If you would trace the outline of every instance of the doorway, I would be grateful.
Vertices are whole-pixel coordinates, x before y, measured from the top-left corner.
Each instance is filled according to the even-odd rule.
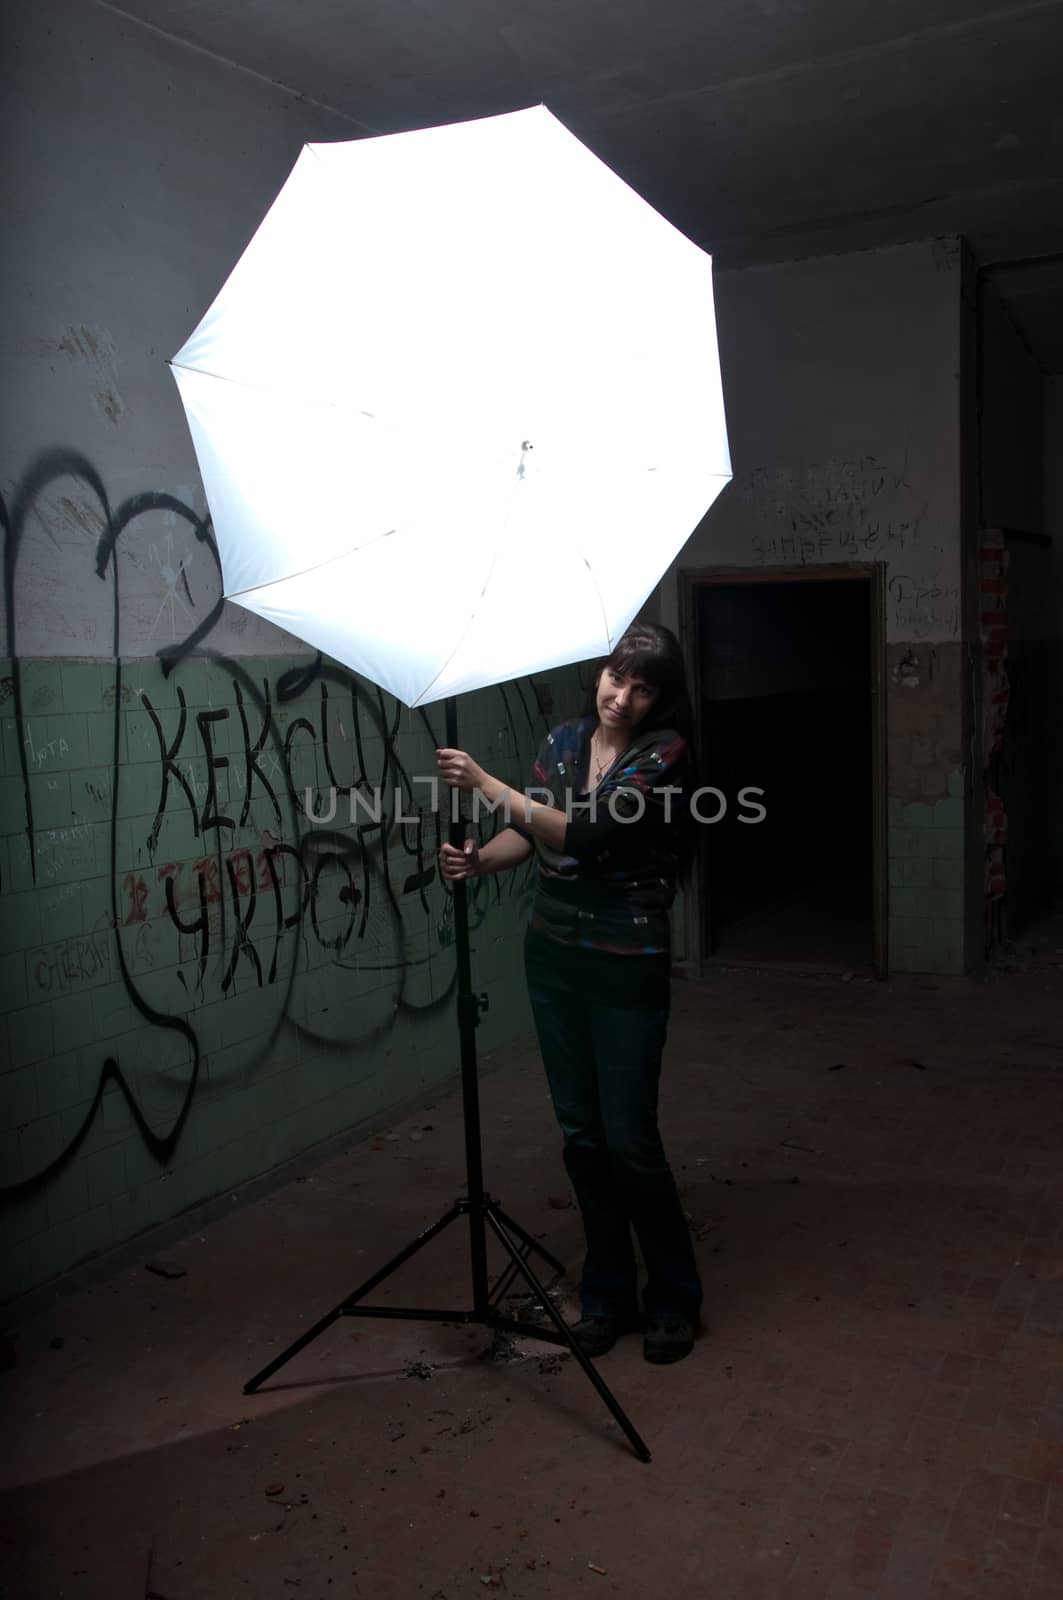
[[[719,819],[703,829],[699,887],[700,945],[703,956],[717,961],[807,965],[858,972],[882,972],[884,891],[879,883],[884,777],[881,753],[881,593],[877,567],[843,569],[689,577],[687,614],[693,630],[702,782],[720,792],[702,804],[702,815]]]

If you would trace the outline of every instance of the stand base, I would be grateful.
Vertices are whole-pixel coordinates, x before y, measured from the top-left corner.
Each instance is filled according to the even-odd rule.
[[[485,1194],[479,1202],[463,1196],[442,1216],[253,1377],[244,1387],[244,1394],[253,1394],[278,1370],[343,1316],[354,1316],[470,1324],[567,1346],[643,1462],[652,1460],[649,1449],[572,1334],[528,1260],[534,1251],[559,1275],[564,1266]],[[484,1282],[474,1283],[473,1308],[448,1310],[413,1307],[383,1307],[362,1304],[364,1297],[443,1231],[462,1216],[477,1218],[493,1231],[511,1259],[492,1289]],[[523,1278],[547,1312],[554,1325],[551,1329],[511,1317],[499,1310],[500,1299],[518,1275]]]

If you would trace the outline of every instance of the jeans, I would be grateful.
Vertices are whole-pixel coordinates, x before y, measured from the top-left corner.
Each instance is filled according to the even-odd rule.
[[[580,1288],[584,1314],[616,1313],[622,1316],[637,1313],[637,1267],[631,1229],[638,1238],[648,1276],[643,1298],[646,1313],[683,1315],[695,1320],[703,1297],[689,1231],[657,1127],[658,1082],[668,1021],[668,1010],[646,1011],[622,1008],[532,984],[529,992],[554,1108],[564,1137],[563,1156],[583,1218],[587,1248]]]

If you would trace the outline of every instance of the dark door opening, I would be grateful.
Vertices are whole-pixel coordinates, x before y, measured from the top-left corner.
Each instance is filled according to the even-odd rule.
[[[872,612],[870,579],[857,577],[784,581],[699,581],[694,592],[700,683],[701,746],[705,781],[728,797],[723,818],[703,830],[701,898],[703,952],[720,960],[807,963],[869,971],[874,965]],[[752,821],[754,802],[765,808],[763,820]],[[763,789],[763,796],[741,796],[748,789]],[[702,814],[713,815],[714,804],[705,802]]]

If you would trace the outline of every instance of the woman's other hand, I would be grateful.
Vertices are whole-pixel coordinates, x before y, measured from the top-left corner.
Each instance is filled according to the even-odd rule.
[[[479,850],[474,840],[470,838],[466,840],[462,850],[448,843],[442,845],[440,853],[440,866],[443,877],[452,882],[470,879],[478,875],[481,869]]]
[[[466,752],[456,749],[443,748],[436,751],[437,765],[440,777],[450,787],[468,793],[483,787],[488,775]]]

